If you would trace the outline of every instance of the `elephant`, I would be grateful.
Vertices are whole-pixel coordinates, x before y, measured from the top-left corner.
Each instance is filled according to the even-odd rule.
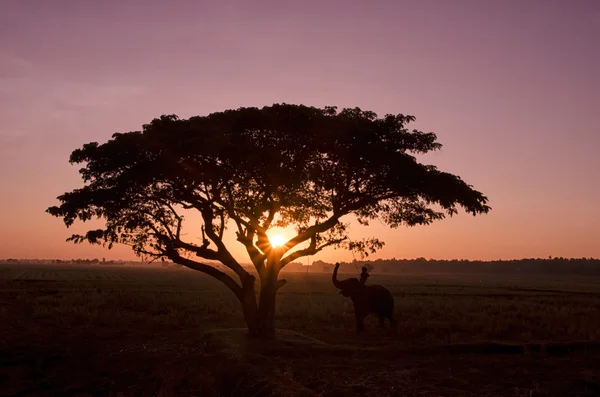
[[[364,318],[373,313],[377,315],[379,319],[379,327],[385,328],[384,321],[386,317],[394,330],[396,327],[396,322],[393,317],[394,309],[394,299],[390,291],[386,288],[380,285],[365,285],[355,278],[346,279],[341,281],[337,279],[337,274],[340,264],[336,262],[332,277],[333,285],[342,291],[338,292],[345,297],[350,297],[353,303],[354,307],[356,322],[356,331],[360,332],[364,331]]]

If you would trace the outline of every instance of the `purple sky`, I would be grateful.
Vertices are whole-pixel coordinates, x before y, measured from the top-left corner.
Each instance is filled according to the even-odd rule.
[[[185,118],[240,106],[261,106],[279,102],[360,107],[377,112],[415,114],[418,129],[436,132],[444,148],[426,160],[460,176],[490,197],[491,214],[474,218],[464,213],[431,226],[388,231],[376,221],[370,228],[354,228],[353,237],[376,235],[388,243],[377,257],[475,258],[486,259],[553,256],[600,257],[600,40],[600,1],[582,0],[296,1],[3,0],[0,22],[0,257],[131,257],[128,250],[120,248],[110,252],[86,245],[74,246],[63,241],[70,234],[61,221],[44,213],[45,208],[56,203],[55,196],[81,185],[76,167],[68,165],[69,152],[89,141],[105,142],[112,133],[136,130],[156,116],[173,113]],[[315,259],[352,259],[352,255],[332,250],[321,254]]]

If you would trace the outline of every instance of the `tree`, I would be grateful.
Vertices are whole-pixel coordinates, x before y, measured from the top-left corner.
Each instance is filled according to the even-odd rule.
[[[106,144],[91,142],[72,152],[69,163],[84,164],[80,171],[85,186],[59,196],[60,205],[48,208],[46,212],[63,219],[67,227],[79,220],[101,219],[105,227],[66,239],[78,243],[106,244],[110,249],[115,243],[130,245],[137,255],[169,259],[176,263],[207,274],[223,282],[241,302],[244,317],[251,335],[266,338],[274,336],[274,314],[276,293],[286,282],[277,276],[287,264],[304,256],[313,255],[327,247],[343,248],[369,255],[384,244],[376,238],[353,241],[348,238],[348,224],[341,218],[352,216],[364,225],[377,218],[391,227],[424,225],[456,213],[458,205],[473,215],[488,213],[487,198],[457,176],[418,162],[414,156],[442,148],[434,133],[426,133],[406,127],[416,118],[401,114],[379,118],[375,113],[357,108],[338,111],[336,107],[315,108],[301,105],[276,104],[261,108],[241,108],[183,120],[174,115],[163,115],[138,131],[114,134]],[[255,276],[239,264],[223,241],[229,225],[255,267],[260,283],[258,301],[255,293]],[[202,219],[202,243],[194,243],[183,235],[184,220],[189,211],[195,211]],[[296,235],[279,248],[271,246],[267,233],[272,227],[294,227]],[[218,261],[227,268],[223,272],[205,261]]]

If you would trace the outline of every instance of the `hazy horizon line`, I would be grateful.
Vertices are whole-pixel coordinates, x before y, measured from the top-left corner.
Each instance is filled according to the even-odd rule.
[[[526,257],[515,259],[463,259],[459,258],[445,259],[419,257],[411,258],[389,258],[367,259],[354,259],[350,261],[339,260],[341,261],[330,262],[319,259],[312,261],[310,265],[303,264],[299,261],[292,262],[289,264],[299,263],[303,266],[312,266],[313,262],[333,263],[337,262],[342,263],[367,262],[388,261],[443,261],[450,262],[455,261],[478,262],[510,262],[528,260],[577,260],[600,261],[600,258],[588,257],[575,257],[549,256],[544,258],[540,257]],[[94,260],[98,260],[101,265],[103,258],[94,257],[96,258],[72,258],[68,259],[54,258],[0,258],[0,263],[15,261],[23,262],[30,261],[60,261],[64,262]],[[129,259],[106,259],[106,262],[120,262],[159,263],[163,263],[159,260]],[[239,262],[243,266],[255,266],[250,262]],[[201,262],[220,264],[222,262],[207,260]],[[166,259],[165,263],[175,263]]]

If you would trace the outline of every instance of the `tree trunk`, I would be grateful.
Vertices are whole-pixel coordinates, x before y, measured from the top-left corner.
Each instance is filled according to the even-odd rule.
[[[277,289],[276,275],[273,277],[268,277],[262,281],[260,291],[259,304],[257,305],[254,289],[254,283],[244,285],[240,299],[243,310],[244,318],[248,327],[250,337],[262,339],[273,339],[275,332],[275,305]]]
[[[274,337],[275,333],[275,309],[276,295],[277,291],[275,282],[269,282],[265,285],[261,286],[258,315],[258,320],[260,332],[258,337],[266,339],[270,339]]]
[[[257,337],[259,333],[258,309],[254,288],[254,281],[251,283],[245,284],[243,287],[241,296],[239,297],[243,312],[244,318],[246,322],[251,337]]]
[[[267,265],[260,274],[261,284],[256,325],[256,329],[255,336],[262,339],[272,339],[275,335],[275,309],[276,295],[278,288],[277,281],[279,270],[279,258],[271,258],[267,261]]]

